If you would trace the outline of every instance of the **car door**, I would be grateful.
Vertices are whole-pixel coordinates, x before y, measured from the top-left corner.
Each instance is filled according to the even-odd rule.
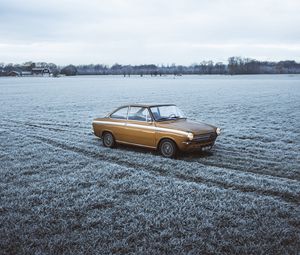
[[[129,107],[127,106],[118,109],[109,116],[109,124],[107,125],[107,129],[111,131],[117,141],[125,141],[127,137],[126,129],[126,125],[128,112]]]
[[[129,108],[127,123],[126,128],[128,137],[126,138],[127,142],[138,145],[141,145],[149,147],[155,147],[155,127],[153,121],[149,112],[148,108],[144,107],[139,107],[133,106]]]

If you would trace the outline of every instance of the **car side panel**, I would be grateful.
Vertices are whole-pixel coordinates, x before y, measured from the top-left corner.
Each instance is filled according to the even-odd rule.
[[[156,143],[155,136],[156,132],[154,124],[152,123],[140,121],[128,120],[126,125],[125,132],[126,136],[125,138],[125,142],[131,143],[133,144],[142,145],[155,148],[156,147]]]
[[[93,122],[93,126],[95,135],[101,138],[103,133],[103,132],[107,131],[112,133],[114,136],[116,140],[122,140],[126,138],[125,130],[126,120],[121,120],[109,118],[98,118],[100,119],[95,119]]]

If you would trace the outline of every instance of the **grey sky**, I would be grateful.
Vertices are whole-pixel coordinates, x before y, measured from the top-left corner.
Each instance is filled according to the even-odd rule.
[[[124,64],[139,64],[143,63],[166,64],[187,64],[198,63],[204,60],[222,61],[226,63],[228,56],[242,56],[265,60],[275,60],[292,59],[300,61],[300,0],[254,0],[250,1],[236,0],[174,0],[170,1],[160,0],[56,0],[47,1],[25,0],[0,0],[0,62],[10,62],[19,63],[31,60],[66,64],[71,63],[80,64],[99,63],[112,64],[116,62]]]

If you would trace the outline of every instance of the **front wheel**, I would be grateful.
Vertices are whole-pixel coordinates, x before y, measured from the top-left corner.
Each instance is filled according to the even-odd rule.
[[[159,150],[162,156],[168,158],[175,158],[177,153],[177,147],[175,143],[171,140],[169,139],[166,139],[162,140],[159,146]]]
[[[115,140],[113,135],[109,132],[105,132],[102,137],[102,141],[104,146],[106,147],[113,148],[115,145]]]

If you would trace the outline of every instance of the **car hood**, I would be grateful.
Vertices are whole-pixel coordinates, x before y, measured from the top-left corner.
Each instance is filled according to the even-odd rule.
[[[212,132],[215,132],[216,127],[215,126],[199,122],[192,121],[185,119],[181,119],[177,120],[165,121],[160,122],[156,122],[156,126],[158,127],[165,128],[174,129],[187,132],[191,132],[196,135],[199,134],[204,134]]]

